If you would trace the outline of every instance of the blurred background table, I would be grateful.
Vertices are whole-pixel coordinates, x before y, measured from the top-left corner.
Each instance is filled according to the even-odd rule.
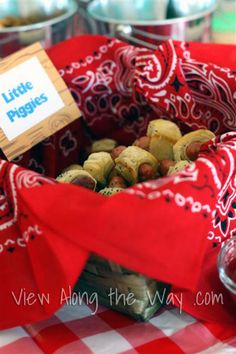
[[[221,1],[219,8],[216,12],[213,18],[213,42],[217,43],[221,43],[236,44],[236,1],[234,0],[224,0],[226,1]]]

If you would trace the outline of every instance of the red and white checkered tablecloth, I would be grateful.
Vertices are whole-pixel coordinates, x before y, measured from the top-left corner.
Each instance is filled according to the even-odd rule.
[[[119,313],[100,306],[95,315],[91,315],[92,309],[84,304],[82,305],[66,305],[47,320],[21,327],[17,327],[0,332],[0,354],[34,354],[45,353],[68,354],[88,354],[92,353],[99,354],[116,354],[121,353],[132,354],[137,353],[141,354],[168,353],[174,354],[187,353],[215,354],[236,353],[236,331],[235,326],[223,327],[219,325],[200,322],[185,313],[181,313],[175,308],[163,309],[146,323],[137,322]]]

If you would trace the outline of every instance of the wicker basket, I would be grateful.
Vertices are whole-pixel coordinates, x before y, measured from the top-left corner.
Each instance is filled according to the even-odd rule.
[[[81,292],[87,292],[88,294],[97,293],[100,303],[115,310],[122,312],[138,320],[144,321],[149,319],[164,303],[169,291],[169,285],[162,283],[139,274],[122,267],[117,264],[94,255],[92,255],[86,265],[84,270],[76,286],[75,290]]]

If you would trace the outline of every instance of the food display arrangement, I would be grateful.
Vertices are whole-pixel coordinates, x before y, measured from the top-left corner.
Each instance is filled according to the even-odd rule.
[[[215,53],[223,52],[218,46],[167,41],[155,51],[134,47],[114,38],[98,36],[79,36],[47,50],[47,54],[65,82],[81,112],[82,116],[32,148],[11,163],[1,159],[0,171],[3,202],[1,224],[2,264],[1,283],[5,284],[0,303],[5,312],[1,328],[35,322],[54,314],[62,305],[60,295],[61,289],[74,288],[77,281],[76,289],[99,294],[100,302],[110,306],[108,294],[111,288],[122,294],[135,294],[135,303],[131,306],[118,305],[113,307],[138,319],[147,320],[164,302],[150,303],[147,292],[153,300],[157,290],[162,300],[162,294],[184,295],[182,303],[174,300],[170,303],[202,321],[227,323],[235,321],[232,314],[235,306],[228,291],[220,281],[217,265],[221,244],[234,234],[236,225],[235,186],[236,137],[235,128],[235,77],[230,69],[223,68],[227,56],[227,67],[234,66],[230,48],[224,49],[224,57],[215,58]],[[34,293],[39,291],[50,294],[50,303],[42,307],[38,302],[31,306],[17,306],[10,295],[13,287],[17,297],[23,287]],[[208,292],[223,293],[224,305],[218,303],[213,306],[194,306],[195,294]]]
[[[163,119],[156,119],[149,123],[146,135],[135,140],[131,146],[118,145],[115,140],[106,138],[93,142],[90,153],[82,166],[77,164],[71,165],[67,168],[56,178],[59,183],[70,183],[84,187],[106,196],[111,196],[118,193],[135,184],[174,174],[182,170],[197,158],[201,145],[215,137],[214,133],[206,129],[201,129],[182,135],[180,129],[174,122]],[[160,300],[167,297],[170,286],[129,270],[117,264],[93,254],[87,263],[76,287],[78,291],[85,291],[91,294],[95,292],[99,295],[101,303],[129,315],[138,320],[148,320],[162,304]],[[109,296],[111,289],[125,296],[134,295],[136,300],[133,304],[122,303],[122,301],[111,303]],[[159,297],[154,296],[158,290]],[[155,302],[150,301],[155,298]]]
[[[197,158],[201,145],[215,137],[214,133],[206,129],[200,129],[186,134],[182,136],[180,129],[175,123],[164,119],[156,119],[149,123],[146,135],[135,140],[131,146],[118,145],[115,140],[107,138],[96,141],[92,144],[91,152],[84,162],[83,166],[75,164],[67,167],[57,178],[57,182],[76,184],[100,193],[104,195],[111,195],[120,192],[124,189],[137,183],[154,179],[173,174],[180,171]]]

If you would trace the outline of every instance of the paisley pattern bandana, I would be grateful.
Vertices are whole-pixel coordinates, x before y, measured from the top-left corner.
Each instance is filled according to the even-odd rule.
[[[47,52],[70,89],[83,115],[81,119],[60,131],[17,159],[14,164],[0,160],[0,277],[1,287],[0,306],[1,312],[0,327],[4,328],[36,321],[49,316],[62,305],[60,291],[74,285],[90,253],[94,252],[126,267],[171,284],[173,293],[183,296],[182,306],[185,311],[202,320],[226,323],[235,323],[235,303],[219,280],[216,261],[221,245],[236,234],[236,178],[235,173],[236,141],[236,74],[233,67],[236,57],[234,46],[172,42],[165,42],[153,52],[143,48],[137,48],[114,39],[100,36],[80,36],[55,46]],[[78,160],[92,140],[104,137],[114,138],[123,144],[128,144],[144,133],[150,120],[159,117],[166,117],[177,122],[183,130],[187,131],[206,126],[217,134],[215,141],[203,145],[197,161],[178,174],[134,186],[115,196],[108,198],[73,185],[58,185],[53,178],[65,167]],[[216,302],[210,306],[196,306],[196,296],[211,293],[222,294],[223,302]],[[49,294],[50,302],[40,301],[42,294]],[[33,293],[34,298],[29,305],[26,297]]]

